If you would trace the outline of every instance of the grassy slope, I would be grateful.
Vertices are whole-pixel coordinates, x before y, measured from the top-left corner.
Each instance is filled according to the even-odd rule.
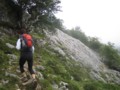
[[[43,74],[44,80],[42,80],[40,81],[42,88],[42,90],[52,90],[52,88],[51,84],[57,83],[58,85],[60,81],[62,81],[67,82],[69,85],[69,89],[72,90],[119,90],[120,86],[112,84],[104,84],[104,83],[91,80],[88,74],[89,71],[88,70],[84,68],[79,66],[77,63],[72,60],[64,59],[66,58],[60,55],[60,54],[49,48],[47,44],[45,46],[41,48],[36,45],[35,47],[36,47],[34,58],[34,64],[38,64],[36,63],[40,62],[41,65],[45,67],[45,70],[43,71],[39,71]],[[18,79],[9,76],[5,76],[5,73],[6,71],[9,72],[19,75],[20,74],[16,72],[17,66],[18,68],[18,60],[15,61],[17,62],[16,64],[11,66],[9,65],[8,60],[9,62],[9,57],[4,53],[8,51],[18,56],[19,54],[20,53],[16,50],[14,49],[10,49],[4,44],[7,42],[11,43],[11,44],[15,45],[17,38],[13,37],[4,36],[4,40],[1,40],[0,45],[0,80],[0,84],[2,81],[2,79],[7,80],[9,80],[9,83],[4,85],[0,85],[0,90],[8,90],[9,87],[9,90],[16,90],[15,84],[20,82],[18,80]],[[40,39],[44,37],[43,35],[34,34],[35,38],[39,38]],[[41,59],[39,60],[38,61],[39,57],[40,55]],[[10,66],[11,67],[11,68],[9,71]]]

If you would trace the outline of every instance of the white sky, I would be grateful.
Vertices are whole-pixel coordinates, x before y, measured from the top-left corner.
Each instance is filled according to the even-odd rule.
[[[88,36],[97,37],[101,40],[100,41],[107,43],[109,41],[118,45],[120,45],[120,0],[61,0],[62,12],[59,12],[57,15],[57,17],[63,19],[64,21],[63,25],[64,24],[68,29],[70,29],[76,26],[80,26],[81,30]]]

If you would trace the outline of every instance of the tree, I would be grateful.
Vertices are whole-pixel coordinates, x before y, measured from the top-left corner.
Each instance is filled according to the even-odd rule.
[[[76,26],[76,27],[70,30],[67,30],[64,32],[71,36],[79,40],[85,44],[87,45],[88,43],[88,39],[86,35],[85,36],[84,32],[81,31],[80,27]]]
[[[7,12],[6,14],[9,19],[9,23],[8,21],[5,21],[1,20],[0,23],[1,25],[1,21],[2,22],[6,23],[13,28],[30,27],[35,26],[33,27],[38,27],[38,26],[42,28],[60,28],[61,24],[61,20],[56,18],[54,14],[61,10],[60,9],[60,8],[59,4],[61,3],[60,0],[1,0],[0,8],[1,10],[3,6],[4,8],[3,12],[5,12],[3,13]],[[3,26],[2,24],[1,26]]]
[[[114,69],[118,71],[120,71],[120,57],[117,49],[114,48],[113,44],[109,42],[108,45],[103,45],[101,49],[101,55],[103,58],[106,65],[108,65],[109,68]]]
[[[102,45],[98,39],[97,37],[91,37],[87,38],[89,39],[89,47],[96,51],[99,51]]]

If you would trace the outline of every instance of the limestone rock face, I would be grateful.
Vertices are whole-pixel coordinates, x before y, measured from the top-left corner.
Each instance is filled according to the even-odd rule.
[[[105,82],[111,82],[120,83],[120,73],[116,71],[108,69],[105,65],[101,60],[101,58],[98,53],[95,52],[85,45],[80,41],[70,36],[59,30],[57,30],[55,34],[52,33],[48,31],[45,32],[48,39],[47,41],[49,41],[50,45],[50,47],[57,51],[62,55],[64,56],[66,55],[70,57],[68,58],[71,58],[76,61],[81,63],[85,68],[89,68],[90,69],[90,73],[89,73],[92,78],[95,79]],[[104,74],[104,77],[101,76]]]

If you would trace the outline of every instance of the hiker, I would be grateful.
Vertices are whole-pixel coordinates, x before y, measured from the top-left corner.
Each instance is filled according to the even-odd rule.
[[[25,36],[26,35],[30,38],[32,37],[28,34],[26,32],[24,28],[23,28],[18,32],[20,35],[20,36],[18,40],[17,41],[16,45],[16,49],[20,50],[20,57],[19,62],[20,70],[22,74],[22,76],[26,78],[27,77],[25,73],[24,66],[24,65],[27,60],[28,65],[28,69],[32,77],[32,79],[36,80],[35,79],[35,72],[34,72],[32,67],[33,65],[33,59],[34,47],[32,43],[33,42],[29,40],[28,42]],[[27,42],[27,46],[26,44]]]

